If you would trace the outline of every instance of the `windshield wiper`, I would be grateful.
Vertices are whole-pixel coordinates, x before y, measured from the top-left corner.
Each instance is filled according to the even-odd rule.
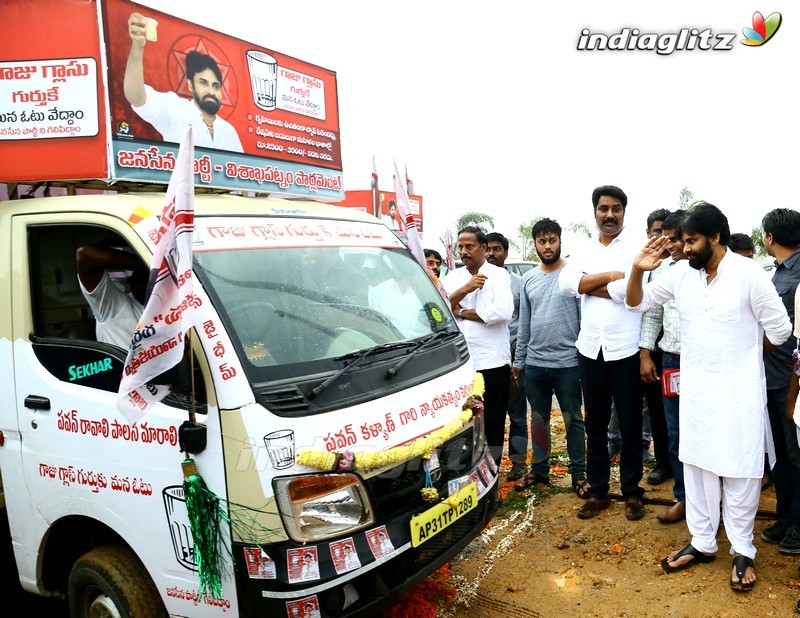
[[[330,376],[324,381],[311,390],[309,394],[309,399],[313,399],[320,394],[334,382],[350,371],[363,359],[375,353],[406,347],[414,344],[410,342],[397,342],[388,344],[380,344],[363,350],[338,357],[337,361],[353,357],[346,365]]]
[[[430,335],[425,338],[399,362],[387,371],[386,375],[386,379],[391,379],[399,372],[401,368],[430,344],[438,339],[443,335],[451,335],[458,334],[447,331],[439,331]]]

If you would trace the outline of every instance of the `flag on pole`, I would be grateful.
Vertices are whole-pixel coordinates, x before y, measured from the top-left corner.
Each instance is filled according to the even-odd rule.
[[[444,238],[440,238],[440,241],[445,248],[445,260],[448,270],[454,270],[455,268],[454,250],[452,236],[450,229],[447,229]]]
[[[411,211],[406,187],[400,178],[399,171],[395,161],[394,168],[394,181],[398,214],[404,227],[406,238],[406,244],[412,254],[422,266],[428,272],[445,301],[449,303],[449,299],[447,294],[437,277],[428,266],[419,234],[417,229],[416,222]]]
[[[373,155],[372,167],[371,188],[373,190],[378,190],[378,177],[375,156]]]
[[[407,164],[405,167],[405,179],[407,191],[408,196],[409,195],[415,195],[413,183],[410,179],[408,175],[407,168]]]
[[[183,131],[177,159],[167,190],[154,251],[144,310],[133,336],[126,360],[118,395],[117,407],[129,423],[134,423],[141,419],[155,403],[164,398],[169,392],[168,386],[156,386],[147,383],[182,361],[184,351],[184,335],[195,323],[195,300],[192,283],[192,247],[194,212],[194,144],[191,126]]]

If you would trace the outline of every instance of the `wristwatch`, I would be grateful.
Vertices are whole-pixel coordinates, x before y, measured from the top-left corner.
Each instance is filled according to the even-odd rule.
[[[463,309],[460,307],[457,308],[457,313],[455,313],[455,317],[459,319],[463,319],[462,317]]]

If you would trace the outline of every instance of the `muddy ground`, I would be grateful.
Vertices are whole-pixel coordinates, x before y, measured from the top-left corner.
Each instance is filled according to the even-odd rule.
[[[437,618],[515,618],[622,617],[628,618],[677,617],[715,618],[793,616],[795,603],[800,597],[800,557],[781,555],[775,546],[760,540],[761,531],[774,521],[775,496],[772,487],[763,491],[755,531],[757,584],[748,594],[731,591],[728,582],[731,571],[730,545],[721,526],[717,561],[667,576],[659,563],[673,549],[682,548],[690,538],[685,522],[667,525],[657,521],[656,514],[667,507],[652,502],[672,500],[672,481],[652,487],[644,479],[646,515],[641,521],[627,521],[622,500],[614,501],[609,508],[590,520],[577,519],[577,511],[584,502],[573,493],[565,465],[567,461],[561,416],[553,414],[553,462],[550,487],[518,494],[510,482],[500,485],[507,494],[490,527],[450,564],[447,584],[455,591],[438,604]],[[619,494],[618,465],[612,464],[612,493]],[[503,462],[501,482],[509,471],[510,462]]]

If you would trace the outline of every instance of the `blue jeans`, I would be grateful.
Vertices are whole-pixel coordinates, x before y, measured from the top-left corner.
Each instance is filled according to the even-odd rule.
[[[527,460],[528,444],[528,421],[527,412],[528,406],[525,395],[525,383],[521,375],[518,386],[511,385],[509,393],[508,412],[510,422],[508,452],[510,460],[515,463],[525,465]]]
[[[565,424],[567,447],[570,461],[569,468],[572,478],[586,473],[585,427],[581,409],[582,402],[579,367],[549,368],[525,365],[525,393],[531,408],[531,438],[533,446],[533,453],[531,469],[537,475],[548,476],[550,467],[549,458],[551,449],[550,416],[554,393],[560,407]]]
[[[668,432],[668,446],[669,458],[672,469],[674,482],[673,493],[677,501],[685,503],[685,493],[683,463],[678,459],[679,443],[679,397],[663,397],[665,418]],[[680,369],[680,356],[666,352],[663,355],[663,369]]]

